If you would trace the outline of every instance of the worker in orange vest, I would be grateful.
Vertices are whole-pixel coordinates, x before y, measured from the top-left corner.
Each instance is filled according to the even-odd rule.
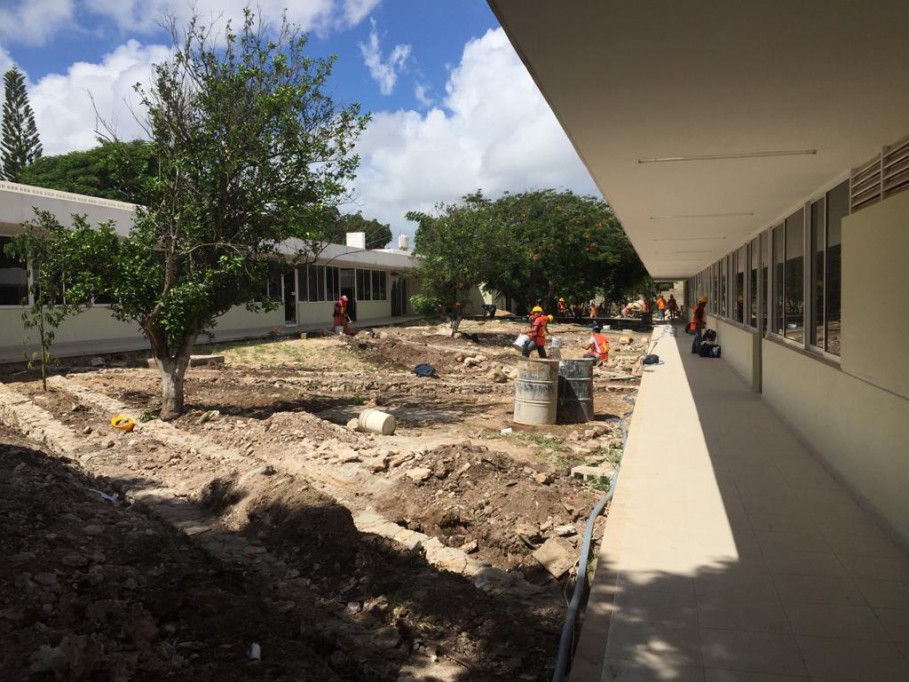
[[[698,302],[692,312],[691,322],[689,324],[689,329],[695,336],[692,347],[692,353],[697,353],[702,341],[702,332],[706,325],[706,306],[708,299],[707,295],[703,295],[698,298]]]
[[[608,360],[609,344],[609,337],[601,333],[601,326],[595,324],[592,328],[593,334],[583,348],[588,351],[583,357],[590,357],[596,360],[596,364],[604,363]]]
[[[559,298],[557,303],[557,307],[558,315],[561,317],[567,316],[568,313],[568,309],[564,298]]]
[[[547,330],[548,317],[544,314],[541,306],[538,305],[533,307],[530,317],[531,323],[530,329],[524,332],[530,338],[525,343],[522,352],[523,357],[528,357],[533,350],[537,350],[539,357],[544,359],[546,358],[545,345]]]
[[[667,306],[667,302],[661,292],[656,302],[659,313],[660,320],[665,320],[665,313]]]
[[[350,320],[347,307],[348,299],[347,295],[342,295],[338,301],[334,304],[333,317],[333,321],[334,331],[345,334],[351,335],[351,331],[349,325]]]

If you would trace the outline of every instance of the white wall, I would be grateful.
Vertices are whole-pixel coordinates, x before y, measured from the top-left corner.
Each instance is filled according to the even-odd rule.
[[[842,366],[844,371],[909,399],[909,315],[905,303],[907,284],[909,248],[909,190],[861,210],[845,219],[843,225]]]
[[[722,359],[747,383],[753,386],[754,372],[754,338],[756,334],[713,317],[710,324],[717,332],[717,340],[722,350]]]
[[[909,547],[909,415],[909,401],[847,374],[834,366],[765,339],[762,344],[764,370],[763,381],[763,396],[848,485],[863,498],[868,507],[878,512],[898,533]]]

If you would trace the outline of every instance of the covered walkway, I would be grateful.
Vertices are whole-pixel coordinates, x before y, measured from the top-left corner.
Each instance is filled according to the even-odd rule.
[[[598,562],[597,571],[570,679],[574,682],[673,680],[683,682],[767,682],[799,679],[909,681],[909,561],[890,535],[797,439],[776,414],[723,361],[692,356],[689,336],[658,326],[654,335],[663,364],[646,369]]]

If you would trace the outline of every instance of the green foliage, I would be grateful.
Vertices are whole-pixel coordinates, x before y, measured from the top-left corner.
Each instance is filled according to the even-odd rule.
[[[42,157],[21,171],[19,183],[104,198],[142,204],[147,202],[147,189],[157,177],[157,163],[152,154],[152,144],[147,141],[116,142],[104,140],[98,147],[85,151],[77,151],[62,155]]]
[[[611,485],[611,479],[607,476],[596,476],[598,477],[593,477],[587,480],[587,484],[594,488],[603,492],[609,492]]]
[[[2,139],[0,139],[0,159],[3,163],[0,167],[0,178],[19,183],[19,176],[22,170],[42,155],[42,148],[34,118],[34,114],[29,102],[25,86],[24,74],[14,65],[4,75],[4,93],[5,97],[2,112]]]
[[[418,315],[425,317],[432,317],[438,314],[440,307],[439,299],[429,296],[417,294],[410,297],[410,305],[413,311]]]
[[[526,310],[541,299],[550,310],[559,296],[570,302],[585,302],[599,295],[614,302],[646,285],[649,280],[645,269],[608,205],[598,199],[576,195],[569,191],[542,190],[512,195],[508,193],[494,202],[487,200],[479,193],[465,197],[461,205],[437,205],[435,214],[409,213],[406,218],[418,222],[414,251],[423,258],[419,271],[424,287],[447,305],[456,300],[463,300],[470,288],[481,284],[516,302],[516,311]]]
[[[338,232],[337,243],[345,243],[345,235],[349,232],[364,232],[366,236],[366,249],[378,249],[385,248],[392,239],[392,233],[389,225],[381,223],[375,219],[366,220],[359,211],[358,213],[340,216],[337,225]]]
[[[30,370],[36,365],[40,367],[43,390],[47,390],[47,380],[48,367],[55,361],[50,352],[59,326],[66,318],[79,312],[80,307],[90,304],[91,299],[76,287],[71,292],[66,289],[65,273],[59,251],[54,244],[48,241],[36,226],[27,226],[25,232],[15,236],[5,249],[8,255],[26,264],[31,305],[22,312],[23,325],[26,330],[34,330],[38,338],[39,350],[28,355],[28,366]],[[29,300],[23,300],[22,304],[28,306]]]
[[[162,419],[169,419],[183,411],[183,377],[196,337],[211,330],[217,317],[240,304],[252,309],[273,309],[278,305],[260,294],[284,269],[313,259],[323,245],[324,216],[341,200],[358,164],[352,145],[367,121],[356,105],[339,108],[325,92],[334,59],[313,59],[306,55],[307,36],[284,20],[272,36],[247,9],[242,27],[217,34],[194,19],[182,33],[171,23],[174,51],[169,61],[155,66],[152,86],[135,86],[147,114],[147,131],[151,138],[148,158],[156,160],[156,173],[148,183],[140,183],[145,205],[136,209],[132,228],[126,238],[119,238],[112,225],[91,226],[77,216],[71,229],[66,229],[51,215],[38,216],[67,274],[70,291],[106,296],[117,319],[136,321],[147,339],[161,372],[163,395]],[[134,177],[118,155],[115,169],[123,177]]]

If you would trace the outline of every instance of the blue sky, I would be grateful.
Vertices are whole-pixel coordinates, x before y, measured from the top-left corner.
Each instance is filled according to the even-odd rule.
[[[310,50],[315,56],[338,55],[329,89],[340,102],[359,102],[374,118],[358,145],[361,165],[350,203],[341,209],[391,223],[395,234],[414,230],[402,216],[409,210],[429,211],[437,202],[451,202],[479,188],[489,196],[549,187],[593,194],[597,191],[484,0],[259,0],[256,4],[267,21],[276,22],[285,3],[291,19],[310,33]],[[164,10],[186,18],[191,6],[183,0],[0,0],[0,70],[16,63],[24,71],[46,155],[94,146],[95,108],[125,140],[142,134],[128,107],[133,83],[147,80],[151,63],[166,59],[169,41],[157,24]],[[195,0],[202,17],[238,17],[244,5],[243,0]]]

